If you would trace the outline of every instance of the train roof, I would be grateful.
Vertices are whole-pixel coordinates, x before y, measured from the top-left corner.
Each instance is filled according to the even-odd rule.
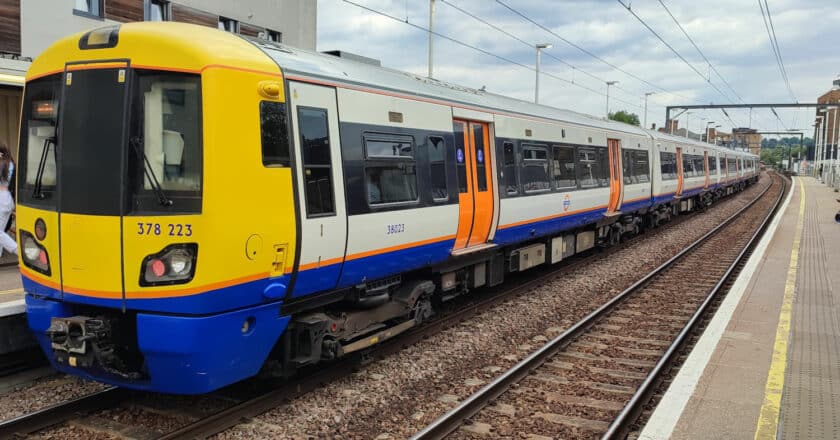
[[[584,126],[646,137],[710,149],[733,151],[703,142],[667,134],[620,122],[605,119],[573,111],[533,103],[485,91],[453,84],[442,81],[357,60],[296,48],[273,42],[249,38],[254,43],[265,51],[281,68],[286,75],[302,76],[327,82],[348,84],[393,92],[401,94],[434,99],[481,109],[548,119]]]
[[[640,136],[649,136],[648,130],[632,125],[604,119],[581,113],[532,103],[485,91],[453,84],[411,73],[354,60],[292,47],[264,40],[250,39],[263,49],[281,68],[286,75],[298,75],[338,83],[350,84],[395,92],[396,93],[440,100],[486,110],[493,110],[567,122],[580,125],[617,131]]]

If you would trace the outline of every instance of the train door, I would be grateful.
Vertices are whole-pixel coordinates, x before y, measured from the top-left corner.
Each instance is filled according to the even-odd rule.
[[[723,166],[725,170],[724,180],[723,178],[724,183],[728,183],[729,177],[728,156],[729,155],[724,154],[723,159]]]
[[[459,190],[459,221],[453,253],[479,247],[487,242],[494,216],[494,184],[492,180],[493,173],[489,150],[489,127],[487,123],[458,120],[453,120],[454,141],[456,150],[456,162]]]
[[[677,146],[676,151],[677,170],[678,176],[678,182],[675,197],[681,197],[684,186],[684,171],[682,155],[682,148]]]
[[[611,215],[619,212],[623,201],[623,178],[621,174],[623,170],[622,167],[622,158],[620,140],[616,139],[608,139],[608,157],[610,165],[610,196],[606,215]]]
[[[705,178],[704,189],[708,189],[710,182],[710,177],[709,160],[708,151],[704,151],[704,160]]]
[[[295,144],[298,193],[298,204],[301,236],[297,279],[292,296],[297,297],[309,293],[331,289],[336,286],[342,269],[346,249],[347,225],[336,95],[334,88],[295,82],[290,82],[289,87]]]

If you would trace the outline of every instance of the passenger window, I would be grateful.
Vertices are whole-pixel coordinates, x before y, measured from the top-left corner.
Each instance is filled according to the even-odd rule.
[[[456,152],[456,166],[459,189],[459,193],[468,193],[466,163],[465,138],[465,132],[466,124],[461,122],[454,122],[453,125],[454,141]]]
[[[562,191],[566,191],[576,189],[577,185],[577,181],[575,173],[575,160],[574,162],[575,153],[573,147],[555,146],[553,148],[552,169],[555,188]]]
[[[416,177],[416,164],[414,156],[413,138],[407,136],[370,134],[365,136],[365,150],[367,158],[365,165],[365,177],[368,194],[368,201],[371,206],[395,203],[414,202],[418,200]]]
[[[633,157],[633,167],[634,183],[646,183],[650,181],[650,175],[649,156],[647,151],[635,150],[632,155]]]
[[[298,107],[298,117],[304,173],[304,182],[307,211],[308,216],[318,216],[335,214],[333,199],[333,191],[331,167],[330,146],[327,111],[323,109]]]
[[[273,165],[290,166],[290,159],[285,107],[284,103],[265,101],[260,102],[260,119],[262,154],[262,161],[264,165],[269,166]]]
[[[604,147],[602,148],[597,148],[598,154],[598,158],[600,163],[600,167],[601,173],[599,177],[599,186],[604,187],[609,187],[609,182],[610,176],[609,155],[608,148]]]
[[[603,175],[602,164],[598,152],[595,148],[587,147],[582,147],[578,149],[578,164],[580,175],[580,184],[581,188],[595,188],[600,186],[600,180]]]
[[[518,194],[517,172],[516,167],[514,144],[510,142],[504,142],[503,147],[504,158],[503,171],[503,181],[505,185],[507,195],[514,195]]]
[[[531,145],[523,144],[522,155],[521,177],[523,190],[526,193],[542,192],[550,190],[549,169],[547,148],[544,146]]]
[[[483,192],[487,190],[486,166],[485,147],[483,126],[478,124],[472,124],[473,138],[475,145],[475,151],[476,157],[475,157],[478,191]]]
[[[691,177],[695,175],[695,172],[692,159],[691,160],[691,155],[683,154],[682,158],[683,166],[683,177]]]
[[[660,161],[661,175],[663,180],[673,180],[677,179],[677,166],[676,153],[664,152],[663,150],[660,154]]]
[[[714,174],[716,171],[716,162],[717,162],[715,157],[710,155],[709,157],[708,155],[708,166],[710,174]]]
[[[446,174],[446,146],[443,137],[434,136],[429,138],[428,147],[428,154],[430,166],[430,181],[433,200],[436,202],[443,202],[449,200],[449,195],[447,187]]]

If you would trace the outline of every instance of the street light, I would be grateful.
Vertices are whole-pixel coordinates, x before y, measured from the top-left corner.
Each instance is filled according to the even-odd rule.
[[[549,43],[541,43],[535,45],[536,49],[536,70],[535,93],[535,103],[538,104],[539,102],[539,91],[540,69],[540,55],[542,49],[548,49],[554,46]]]
[[[710,130],[709,132],[710,125],[715,124],[715,122],[713,121],[709,121],[705,124],[707,124],[706,131],[706,142],[709,143],[709,142]]]
[[[647,129],[647,104],[648,96],[649,96],[656,93],[654,92],[646,92],[644,95],[644,123],[643,127]]]
[[[606,95],[606,116],[608,120],[609,118],[609,92],[610,86],[619,83],[619,81],[606,81],[607,88]]]
[[[428,63],[428,77],[433,79],[433,45],[434,29],[433,31],[434,24],[435,4],[435,0],[430,0],[429,25],[429,45],[428,54],[429,58]]]

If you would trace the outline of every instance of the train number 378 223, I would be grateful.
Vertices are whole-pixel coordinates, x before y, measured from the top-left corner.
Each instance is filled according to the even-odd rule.
[[[163,225],[158,223],[148,223],[138,222],[137,235],[155,235],[182,236],[187,237],[191,236],[193,232],[190,224],[167,224]]]

